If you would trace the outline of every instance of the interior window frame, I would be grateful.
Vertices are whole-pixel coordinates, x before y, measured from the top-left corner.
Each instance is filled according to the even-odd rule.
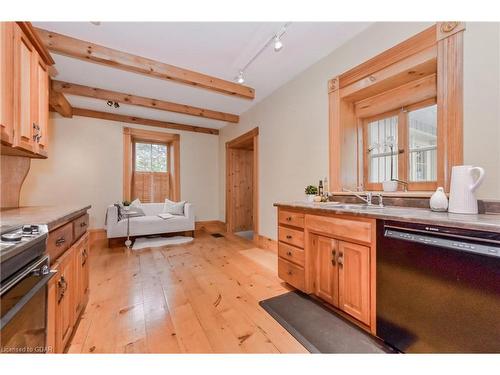
[[[170,143],[164,142],[153,141],[144,139],[138,139],[134,138],[133,140],[132,138],[132,168],[133,172],[137,172],[158,173],[169,173],[169,167],[170,159],[169,161],[170,154],[169,149]],[[153,145],[161,145],[166,147],[166,171],[164,172],[148,171],[138,171],[136,168],[136,144],[139,143]]]
[[[413,104],[365,118],[358,118],[358,122],[361,124],[362,130],[363,172],[363,189],[367,191],[383,191],[382,183],[375,183],[369,182],[369,154],[367,149],[368,131],[368,124],[381,119],[397,116],[398,120],[397,133],[398,145],[397,158],[398,162],[397,167],[397,179],[403,181],[407,182],[406,190],[411,191],[430,191],[435,190],[438,186],[438,181],[429,181],[413,182],[409,181],[409,165],[410,161],[409,156],[409,140],[408,113],[423,108],[437,104],[437,98],[433,97]],[[438,153],[436,164],[436,176],[439,176],[443,165],[442,155]],[[442,134],[438,125],[437,130],[437,149],[440,145]],[[404,184],[398,184],[398,191],[405,191]]]

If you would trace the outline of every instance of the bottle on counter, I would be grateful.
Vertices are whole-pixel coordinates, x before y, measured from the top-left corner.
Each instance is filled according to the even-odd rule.
[[[319,182],[318,193],[318,195],[321,196],[323,195],[323,182],[321,179]]]

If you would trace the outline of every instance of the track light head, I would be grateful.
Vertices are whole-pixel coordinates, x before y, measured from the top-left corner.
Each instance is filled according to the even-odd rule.
[[[239,72],[235,79],[237,83],[242,84],[245,82],[244,76],[243,75],[243,71],[239,71]]]
[[[279,35],[276,35],[274,39],[274,50],[275,52],[279,52],[283,47],[283,44],[281,40]]]
[[[112,107],[113,105],[113,101],[109,100],[105,103],[109,106]]]

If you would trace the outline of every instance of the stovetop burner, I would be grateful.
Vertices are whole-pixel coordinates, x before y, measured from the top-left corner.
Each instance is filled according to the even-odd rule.
[[[17,242],[21,241],[23,236],[22,233],[18,232],[13,232],[15,233],[8,233],[1,235],[1,239],[2,241],[11,242]]]

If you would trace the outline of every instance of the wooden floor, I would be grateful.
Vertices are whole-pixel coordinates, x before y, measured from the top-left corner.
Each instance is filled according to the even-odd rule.
[[[90,265],[90,300],[69,347],[69,353],[250,353],[308,353],[298,342],[258,305],[259,301],[287,292],[287,287],[277,277],[276,253],[256,248],[253,243],[234,235],[216,238],[203,231],[198,233],[194,241],[187,245],[129,251],[119,248],[94,247],[91,252]]]

